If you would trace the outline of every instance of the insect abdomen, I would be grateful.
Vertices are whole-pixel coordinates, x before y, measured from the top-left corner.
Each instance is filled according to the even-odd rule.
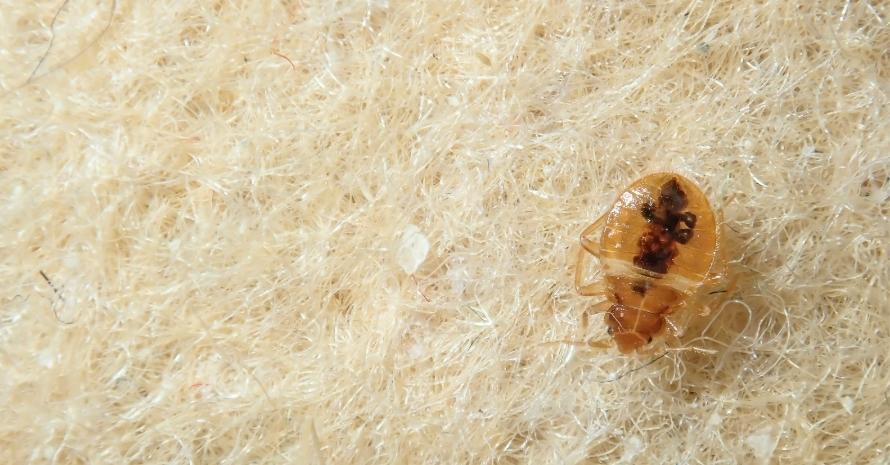
[[[648,343],[664,329],[664,316],[671,313],[682,304],[686,296],[672,287],[655,279],[643,276],[606,275],[609,292],[607,299],[614,304],[605,316],[605,321],[619,349],[625,353],[631,352]]]
[[[685,298],[685,295],[666,283],[662,283],[657,280],[643,276],[636,276],[608,275],[606,278],[609,290],[608,298],[615,303],[656,314],[671,313],[672,309],[680,305]]]

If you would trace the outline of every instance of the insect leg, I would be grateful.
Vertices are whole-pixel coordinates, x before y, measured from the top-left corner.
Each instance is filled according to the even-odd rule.
[[[605,218],[604,214],[583,231],[581,235],[581,243],[582,247],[578,250],[575,269],[575,286],[578,293],[585,296],[598,295],[604,294],[605,288],[601,282],[593,283],[584,285],[582,283],[585,261],[588,254],[598,257],[599,251],[599,245],[586,237],[596,229],[600,227]]]
[[[703,317],[707,317],[711,314],[714,307],[719,307],[725,303],[732,294],[736,287],[737,281],[737,276],[733,274],[726,283],[726,276],[719,276],[714,279],[714,284],[724,284],[721,289],[708,292],[708,295],[716,295],[717,297],[712,303],[702,305],[702,311],[698,314]]]
[[[582,281],[585,259],[587,254],[584,249],[579,249],[577,256],[575,270],[575,286],[577,291],[582,295],[594,295],[596,294],[595,290],[589,288],[590,285],[582,285]]]
[[[600,248],[599,244],[587,238],[582,236],[580,240],[582,247],[588,252],[598,258],[600,253]]]
[[[722,208],[723,207],[724,208],[728,205],[732,204],[736,199],[737,195],[736,193],[731,193],[727,198],[723,200]]]
[[[612,307],[613,303],[607,300],[594,304],[586,310],[586,314],[594,314],[607,312]]]
[[[665,343],[672,348],[678,348],[682,346],[682,342],[679,338],[679,335],[675,331],[678,329],[672,324],[668,324],[669,331],[664,335],[665,339]]]
[[[578,250],[575,269],[575,287],[578,293],[582,295],[596,295],[602,293],[602,287],[600,283],[596,283],[583,285],[582,282],[585,261],[587,253],[583,248]]]
[[[550,341],[545,342],[540,345],[571,345],[582,348],[605,349],[612,347],[613,344],[611,340],[605,339],[601,339],[603,340],[589,341],[585,342],[581,341],[564,340]]]
[[[676,352],[680,352],[691,351],[706,354],[714,354],[716,351],[696,346],[685,347],[679,337],[681,336],[675,323],[666,318],[665,320],[667,324],[668,331],[664,333],[665,342],[668,347],[667,351]]]
[[[661,347],[654,345],[651,345],[644,347],[637,350],[637,355],[644,357],[646,357],[658,354],[658,357],[655,359],[658,359],[666,355],[668,352]],[[647,365],[644,365],[633,370],[640,369]],[[648,364],[654,363],[655,360],[651,360]]]
[[[583,296],[605,295],[606,291],[605,286],[602,281],[599,281],[588,284],[582,285],[580,282],[580,277],[576,277],[576,288],[578,293]]]
[[[682,337],[684,332],[673,318],[669,317],[665,317],[664,320],[667,330],[664,334],[668,342],[672,344],[675,343],[679,343],[679,337]]]
[[[712,312],[712,308],[708,305],[702,305],[702,310],[697,314],[701,317],[705,317],[709,316]]]
[[[590,240],[587,236],[590,235],[602,226],[606,218],[606,214],[604,214],[584,229],[580,235],[580,240],[582,247],[594,256],[599,256],[599,244],[595,241]]]
[[[724,274],[718,274],[709,278],[703,282],[704,289],[713,288],[715,289],[711,291],[708,291],[708,295],[723,294],[722,298],[724,300],[730,296],[736,287],[738,279],[738,275],[732,275],[728,277]]]
[[[589,341],[585,344],[591,348],[609,348],[613,346],[613,341],[609,339],[602,339],[594,341]]]

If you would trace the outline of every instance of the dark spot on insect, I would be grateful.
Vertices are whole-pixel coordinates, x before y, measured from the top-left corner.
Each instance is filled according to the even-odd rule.
[[[681,229],[675,233],[675,239],[681,244],[685,244],[691,239],[692,235],[692,229]]]
[[[635,282],[631,287],[632,290],[636,293],[640,295],[645,295],[649,287],[647,282],[643,281],[638,281],[640,282]]]
[[[660,206],[664,206],[669,212],[678,212],[686,207],[688,201],[685,193],[681,188],[676,178],[673,178],[662,186],[659,201]]]
[[[648,202],[641,206],[640,213],[649,224],[649,228],[639,239],[639,252],[634,258],[634,264],[649,271],[662,274],[666,273],[678,251],[676,243],[685,244],[692,239],[697,219],[695,213],[681,211],[688,206],[688,198],[675,177],[661,186],[657,205],[652,202]]]
[[[646,202],[641,208],[641,213],[644,219],[651,223],[656,221],[657,217],[655,213],[655,205],[651,202]]]
[[[668,249],[664,249],[657,252],[648,252],[634,258],[634,264],[642,268],[655,273],[663,274],[667,273],[668,267],[672,263],[673,253]]]
[[[648,338],[647,343],[651,343],[653,339],[654,338],[650,335]]]
[[[614,329],[612,327],[608,327],[607,330],[608,335],[612,336],[614,333]]]

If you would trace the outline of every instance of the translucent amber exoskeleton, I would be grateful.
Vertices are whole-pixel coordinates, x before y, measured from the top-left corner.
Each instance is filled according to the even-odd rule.
[[[609,211],[583,231],[576,269],[576,286],[582,295],[602,295],[607,299],[594,307],[606,312],[605,320],[610,334],[621,352],[633,352],[649,344],[656,336],[667,335],[674,338],[679,334],[677,317],[715,285],[721,285],[726,279],[726,264],[721,247],[722,225],[701,190],[690,180],[675,173],[656,173],[641,178],[622,191]],[[584,259],[589,254],[599,257],[605,278],[600,282],[584,285],[582,279]],[[597,229],[602,229],[599,241],[590,238]]]

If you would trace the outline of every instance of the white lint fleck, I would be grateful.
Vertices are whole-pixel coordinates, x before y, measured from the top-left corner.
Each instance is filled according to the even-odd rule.
[[[429,242],[426,236],[414,225],[409,225],[402,234],[399,248],[397,252],[397,261],[400,267],[407,273],[411,274],[415,272],[425,260],[429,251]]]
[[[631,463],[635,457],[641,453],[644,449],[644,445],[643,442],[639,436],[632,436],[624,441],[624,450],[622,454],[621,461],[623,463]]]
[[[765,426],[754,432],[745,439],[745,443],[753,452],[756,458],[765,461],[771,457],[776,444],[775,433],[773,426]]]
[[[53,368],[55,360],[55,356],[49,350],[45,350],[39,354],[38,358],[40,365],[46,368]]]
[[[853,410],[854,402],[852,398],[847,396],[843,396],[840,400],[842,406],[847,413],[848,414],[852,414]]]
[[[426,354],[426,350],[424,346],[419,342],[415,342],[409,349],[408,354],[411,359],[415,360],[423,358]]]
[[[445,273],[451,282],[452,288],[455,295],[461,295],[464,291],[466,287],[467,273],[465,267],[458,265],[453,268],[451,268]]]

